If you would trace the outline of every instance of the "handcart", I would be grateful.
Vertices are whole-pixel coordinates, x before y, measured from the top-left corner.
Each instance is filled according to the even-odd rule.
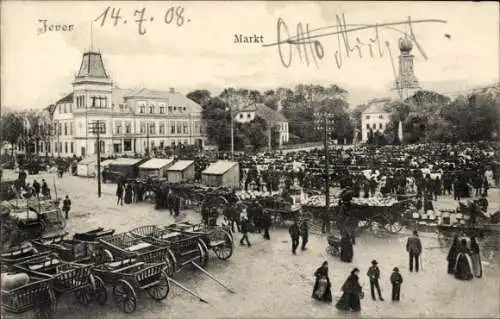
[[[208,250],[211,249],[220,260],[227,260],[232,256],[233,250],[233,238],[230,232],[222,227],[216,226],[207,226],[203,224],[192,224],[187,222],[169,225],[165,227],[168,229],[186,233],[200,235],[202,240],[202,246],[205,250],[208,259]]]
[[[78,302],[83,305],[87,305],[91,303],[93,296],[101,300],[106,293],[103,285],[102,279],[92,274],[91,269],[92,265],[88,265],[64,261],[55,254],[51,254],[45,256],[39,257],[25,261],[15,265],[14,267],[30,275],[45,278],[49,277],[53,278],[53,288],[56,298],[64,295],[73,293]]]
[[[11,267],[15,264],[26,261],[33,258],[40,257],[44,255],[48,255],[50,253],[49,251],[39,252],[30,242],[25,242],[19,245],[10,247],[8,250],[2,252],[0,256],[0,264],[1,264],[7,267]]]
[[[154,225],[150,225],[146,226],[142,226],[134,229],[129,232],[131,236],[148,243],[152,245],[161,246],[166,248],[170,259],[170,264],[173,266],[168,268],[167,275],[172,276],[175,272],[179,272],[184,266],[196,263],[203,266],[207,260],[207,253],[208,249],[202,239],[200,234],[196,234],[178,231],[175,229],[162,228]]]
[[[135,258],[131,258],[115,262],[99,265],[94,268],[95,274],[103,279],[105,283],[113,286],[113,293],[116,304],[126,313],[130,313],[135,311],[138,297],[137,291],[141,291],[146,290],[151,297],[156,300],[162,300],[166,298],[169,292],[170,288],[166,271],[166,263],[148,263]]]
[[[78,233],[73,236],[73,239],[66,239],[68,232],[61,232],[44,236],[38,239],[32,240],[32,244],[40,251],[51,251],[57,253],[61,259],[65,261],[76,262],[85,264],[89,263],[100,264],[114,261],[110,251],[101,247],[100,243],[96,240],[100,237],[112,235],[115,230],[104,230],[102,227],[85,233]]]

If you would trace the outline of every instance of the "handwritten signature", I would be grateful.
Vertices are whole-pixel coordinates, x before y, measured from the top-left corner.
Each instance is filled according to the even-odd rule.
[[[446,23],[446,21],[435,19],[413,20],[409,16],[407,21],[402,21],[385,23],[365,24],[347,24],[346,19],[344,14],[340,15],[336,15],[336,20],[337,24],[310,30],[308,24],[297,23],[296,35],[290,36],[290,31],[285,21],[280,17],[277,22],[277,42],[263,45],[265,47],[277,46],[280,59],[283,66],[288,68],[292,65],[293,49],[295,48],[301,62],[305,62],[309,67],[311,60],[318,67],[318,60],[322,60],[325,56],[325,49],[322,42],[318,39],[329,37],[336,35],[338,47],[334,54],[336,65],[340,69],[345,58],[350,58],[352,52],[356,52],[361,59],[367,48],[371,58],[384,56],[383,42],[390,52],[390,45],[389,41],[382,41],[380,29],[386,29],[398,32],[404,34],[416,47],[419,53],[427,60],[427,56],[423,48],[419,43],[413,29],[413,24],[422,23]],[[366,41],[362,41],[359,37],[355,37],[356,42],[351,42],[350,35],[357,31],[367,30],[374,29],[374,37],[370,38]],[[396,26],[408,26],[409,33],[395,27]]]

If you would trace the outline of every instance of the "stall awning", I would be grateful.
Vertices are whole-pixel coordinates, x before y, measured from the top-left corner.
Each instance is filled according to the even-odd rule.
[[[97,162],[97,159],[92,157],[88,157],[90,158],[86,158],[79,162],[78,161],[78,165],[89,165]]]
[[[205,169],[202,173],[202,174],[209,175],[222,175],[227,172],[227,171],[239,163],[235,162],[229,161],[217,161],[217,162],[211,165]]]
[[[142,161],[142,159],[130,158],[119,158],[115,160],[111,163],[111,164],[115,166],[129,166],[134,165]]]
[[[169,171],[183,171],[187,168],[194,163],[194,161],[188,160],[179,160],[166,170]]]
[[[173,159],[158,159],[154,158],[147,161],[139,166],[140,169],[160,169],[172,163],[173,161]]]

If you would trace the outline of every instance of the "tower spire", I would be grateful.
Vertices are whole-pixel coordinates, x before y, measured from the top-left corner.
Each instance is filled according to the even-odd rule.
[[[90,51],[93,52],[93,21],[91,21],[90,30]]]

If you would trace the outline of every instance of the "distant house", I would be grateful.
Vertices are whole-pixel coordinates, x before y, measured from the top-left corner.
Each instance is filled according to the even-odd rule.
[[[249,105],[244,106],[239,109],[235,116],[235,121],[242,123],[248,123],[254,120],[257,116],[263,119],[268,125],[276,128],[279,134],[278,142],[279,146],[283,145],[289,141],[289,132],[288,121],[285,116],[281,113],[272,109],[261,103],[254,103]]]
[[[368,107],[362,114],[361,122],[361,126],[362,142],[366,142],[368,139],[370,131],[374,133],[378,131],[379,132],[383,133],[387,126],[390,121],[390,113],[385,111],[385,107],[392,99],[387,98],[385,99],[378,99],[370,101]]]

